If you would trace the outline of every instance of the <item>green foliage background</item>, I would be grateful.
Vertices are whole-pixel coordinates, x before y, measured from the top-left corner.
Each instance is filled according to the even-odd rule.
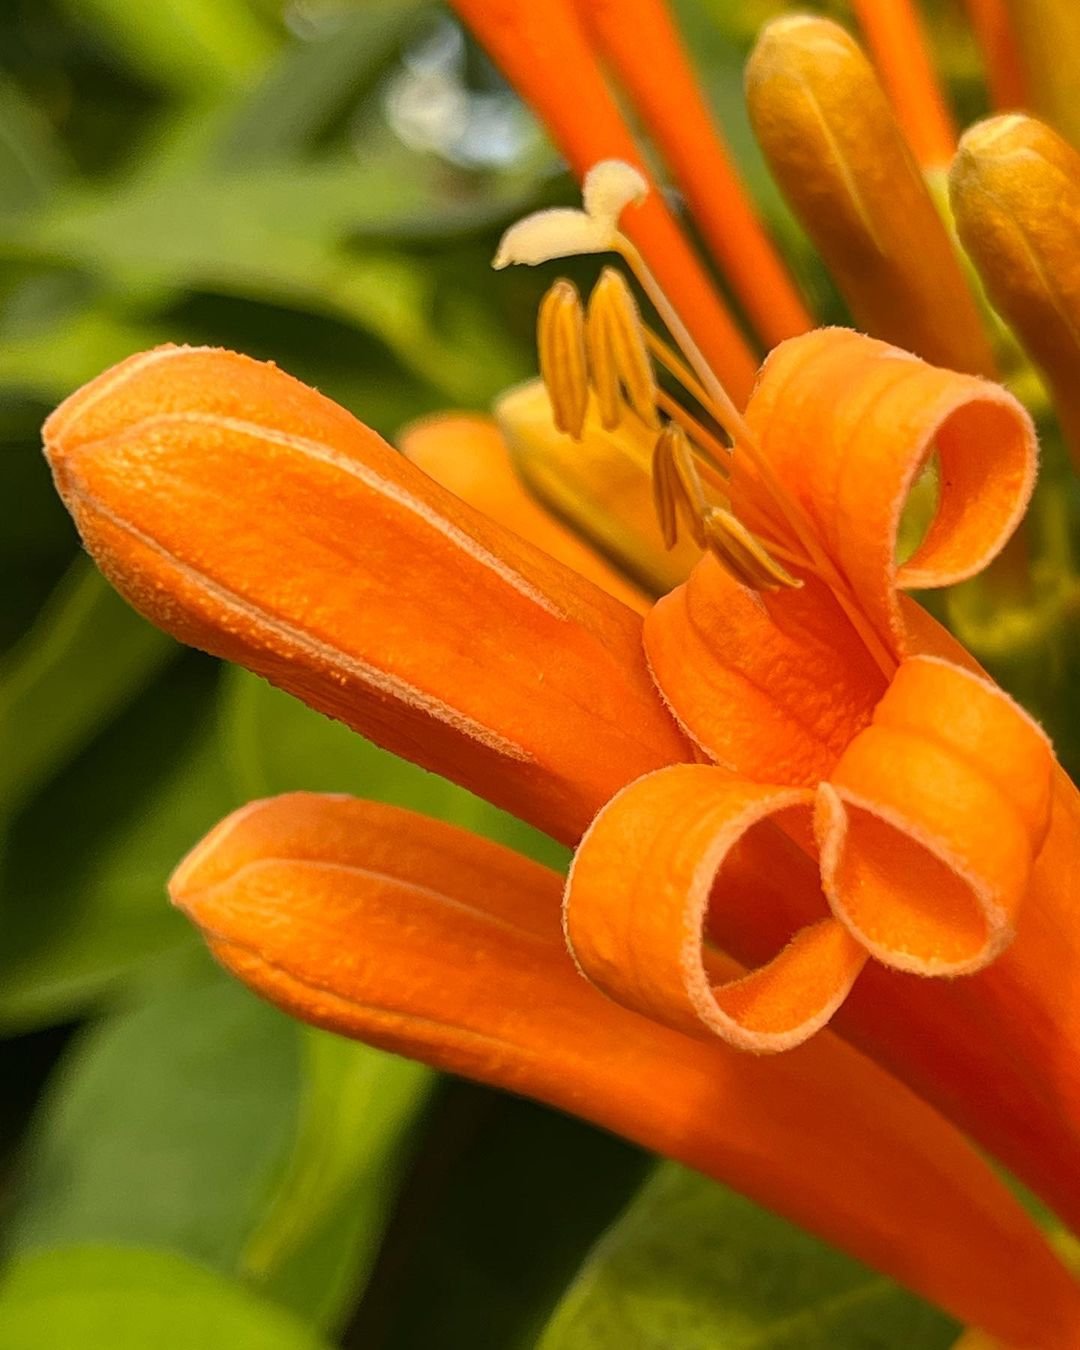
[[[173,0],[12,0],[0,8],[0,944],[1,1350],[107,1347],[402,1350],[429,1345],[474,1350],[708,1347],[939,1350],[955,1333],[943,1316],[739,1198],[575,1122],[296,1025],[223,977],[163,897],[163,882],[178,859],[221,815],[251,797],[301,787],[350,791],[412,805],[563,865],[556,846],[465,793],[393,759],[250,677],[178,648],[124,607],[82,557],[39,453],[38,426],[50,406],[116,359],[164,340],[228,345],[277,361],[386,433],[438,406],[479,407],[532,368],[531,324],[543,276],[489,273],[497,231],[521,211],[574,195],[550,147],[441,8],[422,0]],[[785,217],[751,147],[739,101],[739,64],[756,22],[781,6],[702,0],[682,6],[705,81],[764,206],[789,239],[804,280],[826,313],[836,302]],[[427,148],[402,131],[401,105],[433,78],[446,110]]]

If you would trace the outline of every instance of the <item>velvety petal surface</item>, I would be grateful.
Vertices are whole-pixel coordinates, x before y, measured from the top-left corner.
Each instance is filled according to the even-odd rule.
[[[764,460],[797,503],[809,527],[879,637],[899,653],[908,645],[896,591],[950,585],[980,571],[1004,544],[1021,519],[1033,487],[1036,463],[1035,434],[1028,414],[1005,389],[980,378],[932,367],[907,353],[846,329],[823,329],[779,345],[765,362],[746,418]],[[736,452],[732,500],[748,527],[791,542],[791,528],[761,486],[759,474],[747,456]],[[932,456],[936,456],[939,497],[937,512],[921,544],[909,559],[898,563],[896,552],[901,515],[912,485]]]
[[[1026,1346],[1066,1350],[1080,1333],[1080,1295],[1013,1198],[955,1130],[898,1083],[827,1033],[788,1055],[763,1059],[680,1035],[606,1001],[575,972],[562,944],[558,921],[559,877],[523,858],[443,824],[379,804],[299,794],[253,804],[223,822],[183,863],[172,880],[172,896],[201,928],[218,958],[256,990],[306,1020],[570,1110],[725,1181],[910,1285],[963,1319]]]
[[[782,594],[755,593],[738,584],[711,555],[703,558],[686,583],[661,599],[646,617],[644,635],[650,669],[675,718],[707,757],[738,775],[768,783],[785,783],[813,787],[829,772],[850,741],[867,723],[885,688],[885,679],[829,591],[816,582]]]
[[[477,415],[445,413],[409,425],[397,438],[402,453],[425,473],[474,508],[596,584],[629,607],[644,613],[651,603],[642,592],[570,530],[551,515],[528,493],[516,473],[505,441],[494,420]]]
[[[602,590],[472,509],[422,473],[341,408],[272,366],[221,350],[165,348],[129,359],[68,399],[45,424],[46,445],[58,486],[96,562],[133,605],[180,640],[238,662],[395,751],[470,787],[564,840],[577,837],[601,801],[643,771],[685,756],[684,744],[653,691],[641,654],[641,619]]]
[[[625,788],[600,813],[578,847],[566,890],[564,914],[568,943],[583,974],[618,1003],[693,1036],[707,1029],[735,1047],[759,1053],[791,1049],[821,1028],[843,1000],[866,960],[866,950],[834,919],[825,917],[798,932],[766,966],[727,980],[702,942],[712,888],[734,844],[763,820],[808,804],[808,792],[735,780],[709,766],[685,765],[655,772]]]
[[[817,819],[825,888],[835,913],[875,957],[889,965],[927,975],[971,973],[994,961],[1013,937],[1017,916],[1049,825],[1054,757],[1044,732],[992,683],[935,657],[917,657],[903,662],[867,728],[851,742],[819,793]]]

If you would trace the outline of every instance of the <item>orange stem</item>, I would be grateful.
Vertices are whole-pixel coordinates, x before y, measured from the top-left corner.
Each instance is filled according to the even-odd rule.
[[[957,138],[954,122],[940,90],[920,21],[911,0],[853,0],[854,9],[902,128],[918,162],[925,170],[948,165],[954,152]]]
[[[692,211],[729,285],[769,347],[811,328],[815,324],[773,243],[759,219],[700,90],[682,42],[662,0],[577,0],[579,12],[598,49],[610,62],[685,193]]]
[[[988,82],[994,107],[998,110],[1010,110],[1024,107],[1028,102],[1025,77],[1018,41],[1004,0],[964,0],[965,8],[984,60]]]
[[[594,163],[611,158],[623,159],[647,173],[640,151],[602,76],[571,0],[453,0],[454,7],[519,93],[539,116],[580,179]],[[622,227],[644,253],[713,366],[740,404],[745,404],[753,384],[758,361],[658,191],[653,191],[641,205],[626,211]]]

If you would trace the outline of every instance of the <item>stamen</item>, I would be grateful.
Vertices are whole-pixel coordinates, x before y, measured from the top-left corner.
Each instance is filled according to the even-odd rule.
[[[587,412],[589,394],[584,312],[577,288],[567,279],[559,279],[545,294],[538,313],[537,330],[540,371],[550,397],[554,421],[558,429],[579,440]]]
[[[704,519],[710,507],[694,462],[693,452],[687,437],[680,427],[672,423],[665,426],[657,439],[653,459],[654,494],[659,522],[666,547],[672,548],[677,538],[677,519],[680,514],[699,548],[705,548]]]
[[[585,340],[593,388],[597,395],[601,423],[607,431],[614,429],[623,419],[623,390],[630,405],[647,427],[658,428],[656,411],[657,387],[637,304],[623,275],[613,268],[606,267],[589,298],[585,332]]]
[[[694,454],[694,449],[682,428],[671,422],[666,425],[657,440],[653,457],[653,484],[656,513],[665,546],[670,549],[677,541],[679,517],[683,519],[698,547],[710,550],[738,582],[755,590],[775,589],[782,586],[798,587],[804,584],[789,573],[753,534],[728,509],[709,501]]]
[[[638,250],[618,229],[619,193],[629,194],[634,187],[632,170],[624,175],[625,166],[609,162],[596,169],[611,178],[613,194],[597,193],[594,180],[589,204],[598,214],[594,217],[586,211],[555,213],[561,217],[574,217],[576,224],[565,232],[573,237],[563,253],[615,251],[627,262],[692,369],[692,382],[686,385],[745,458],[750,475],[793,537],[794,550],[780,536],[768,546],[795,566],[815,573],[833,594],[885,676],[891,679],[897,665],[894,656],[860,609],[847,581],[818,540],[804,509],[779,480],[747,424]],[[691,531],[705,530],[707,546],[745,583],[764,588],[801,585],[729,511],[719,516],[710,503],[706,520],[699,510]],[[675,540],[678,512],[692,510],[699,504],[693,487],[703,490],[693,455],[674,454],[669,443],[675,432],[667,427],[655,446],[653,483],[656,512],[666,540]],[[551,220],[551,213],[541,213],[510,228],[503,237],[494,265],[539,261],[561,256],[559,238],[564,226]],[[649,343],[652,350],[668,365],[663,353],[674,358],[675,370],[682,364],[659,338]],[[655,403],[663,406],[667,397],[658,390]],[[691,446],[681,426],[676,431]],[[635,198],[627,194],[623,206]]]
[[[709,407],[710,399],[693,373],[677,354],[674,349],[647,325],[643,325],[645,340],[651,354],[661,365],[667,369],[703,408]]]
[[[610,247],[626,261],[685,356],[708,396],[706,407],[733,440],[748,438],[749,434],[745,421],[724,387],[713,371],[679,315],[635,246],[622,233],[616,233]]]
[[[704,544],[740,583],[755,590],[769,590],[783,587],[796,588],[803,586],[802,581],[794,577],[773,557],[769,554],[761,543],[729,510],[713,505],[708,510],[703,521]]]
[[[682,428],[693,441],[696,449],[701,455],[708,467],[723,481],[727,482],[730,448],[717,438],[696,418],[663,389],[657,389],[657,406]]]

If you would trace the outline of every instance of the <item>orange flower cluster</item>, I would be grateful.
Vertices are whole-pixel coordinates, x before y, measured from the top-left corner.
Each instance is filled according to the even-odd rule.
[[[542,114],[580,172],[611,156],[642,161],[595,61],[606,56],[635,102],[772,352],[761,368],[654,191],[619,221],[674,310],[706,389],[725,383],[736,413],[721,479],[730,529],[780,562],[791,585],[752,584],[713,547],[657,604],[523,492],[492,423],[452,416],[413,428],[400,455],[342,409],[273,367],[224,351],[167,347],[131,358],[67,399],[44,428],[57,486],[100,568],[138,609],[183,641],[242,664],[381,744],[481,794],[578,849],[568,882],[504,849],[407,812],[347,798],[297,794],[253,804],[223,822],[178,868],[170,889],[221,961],[245,981],[303,1019],[563,1107],[729,1182],[1014,1345],[1063,1350],[1080,1343],[1080,1292],[1012,1197],[961,1135],[967,1132],[1075,1223],[1080,1221],[1080,923],[1077,919],[1080,801],[1040,729],[904,591],[950,584],[985,568],[1020,523],[1034,483],[1036,444],[1029,415],[1001,386],[844,329],[816,330],[736,181],[659,0],[459,1],[458,7]],[[750,93],[780,161],[795,132],[782,89],[795,76],[785,43],[823,43],[860,88],[865,58],[815,21],[785,21],[756,54]],[[898,564],[897,537],[906,497],[931,459],[940,482],[936,516],[914,555]],[[962,276],[960,368],[984,372],[994,361]],[[901,5],[864,6],[875,51],[911,41]],[[855,298],[907,273],[888,250],[847,276]],[[940,150],[945,123],[922,102],[917,142]],[[672,458],[687,503],[713,479]],[[908,295],[911,344],[939,318]],[[583,420],[581,452],[602,432]]]

